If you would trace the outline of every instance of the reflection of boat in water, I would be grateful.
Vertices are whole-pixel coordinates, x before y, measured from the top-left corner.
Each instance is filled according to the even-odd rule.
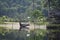
[[[23,23],[23,25],[20,21],[19,24],[20,26],[19,31],[24,28],[27,29],[28,29],[30,28],[26,26],[29,26],[29,24]]]

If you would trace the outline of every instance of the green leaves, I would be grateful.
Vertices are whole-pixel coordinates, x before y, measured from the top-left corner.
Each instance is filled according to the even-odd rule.
[[[32,17],[37,19],[38,18],[42,18],[43,16],[42,12],[38,10],[34,10],[32,13]]]
[[[48,1],[50,2],[50,7],[54,9],[60,9],[60,0],[52,0]]]

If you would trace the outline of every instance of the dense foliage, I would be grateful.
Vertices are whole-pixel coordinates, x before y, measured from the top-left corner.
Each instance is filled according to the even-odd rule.
[[[58,9],[59,11],[60,7],[60,0],[49,0],[49,3],[50,7],[57,10]]]
[[[55,40],[60,40],[60,29],[59,31],[60,27],[60,20],[59,22],[60,18],[60,0],[48,0],[49,4],[48,2],[49,8],[49,15],[48,20],[49,18],[49,25],[47,26],[48,32],[47,31],[48,35],[48,40],[52,40],[50,39]]]
[[[30,16],[31,12],[32,10],[33,12],[33,7],[34,9],[43,10],[41,11],[45,10],[43,5],[46,3],[45,0],[34,0],[34,7],[33,6],[33,0],[0,0],[0,16],[4,16],[3,15],[16,19],[16,18],[22,20],[26,19],[27,21],[27,17]]]
[[[41,10],[34,10],[31,14],[31,21],[37,24],[42,24],[46,23],[46,18]]]

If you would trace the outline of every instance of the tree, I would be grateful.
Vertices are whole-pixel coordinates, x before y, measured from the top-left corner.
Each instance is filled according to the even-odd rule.
[[[38,10],[34,10],[31,15],[31,17],[35,19],[42,18],[43,18],[43,16],[42,12]]]
[[[48,16],[49,20],[49,25],[47,26],[48,34],[48,40],[60,40],[60,29],[59,31],[60,27],[60,0],[49,0],[49,8],[50,6],[49,11],[49,18]],[[52,35],[49,35],[50,34]]]
[[[43,13],[41,12],[43,11],[35,10],[31,13],[31,20],[35,22],[33,23],[40,24],[42,23],[43,24],[45,17]]]
[[[60,9],[60,0],[52,0],[48,1],[50,2],[50,7],[54,9]]]

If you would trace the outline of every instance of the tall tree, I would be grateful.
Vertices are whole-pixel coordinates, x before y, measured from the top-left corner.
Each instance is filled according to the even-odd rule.
[[[48,0],[49,4],[49,18],[48,16],[49,20],[49,25],[47,26],[48,32],[48,40],[60,40],[60,0]],[[50,36],[50,34],[51,34],[51,35]]]

